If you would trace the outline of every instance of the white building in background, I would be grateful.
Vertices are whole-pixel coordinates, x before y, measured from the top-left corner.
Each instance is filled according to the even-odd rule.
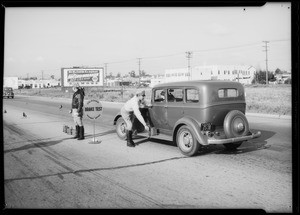
[[[211,65],[207,66],[198,66],[191,68],[191,74],[189,74],[188,68],[169,69],[165,71],[165,75],[164,82],[189,81],[187,80],[223,80],[238,81],[243,84],[250,84],[255,77],[256,70],[253,66],[237,65]]]
[[[59,87],[60,85],[60,81],[58,80],[52,79],[48,79],[50,80],[18,80],[18,86],[22,88],[25,88],[26,86],[32,88],[42,88]]]
[[[151,78],[149,87],[151,87],[151,88],[158,84],[166,82],[165,81],[165,75],[153,75]]]
[[[179,68],[175,69],[169,69],[165,70],[165,73],[164,82],[175,82],[180,81],[197,80],[195,79],[190,79],[189,76],[188,68]]]

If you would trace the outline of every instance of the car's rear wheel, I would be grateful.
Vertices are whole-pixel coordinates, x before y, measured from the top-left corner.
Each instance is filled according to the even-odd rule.
[[[116,123],[116,132],[119,138],[123,140],[126,138],[126,124],[123,118],[121,117],[119,117]]]
[[[198,152],[200,145],[195,137],[192,132],[190,127],[183,125],[185,126],[180,127],[176,135],[176,142],[182,154],[186,155],[187,156],[193,156]]]
[[[241,111],[235,110],[231,111],[226,115],[226,116],[224,120],[224,131],[227,138],[231,138],[245,136],[249,133],[249,124],[247,119],[244,114]],[[237,142],[224,144],[225,147],[230,150],[233,150],[239,147],[242,143],[242,140],[241,142]]]

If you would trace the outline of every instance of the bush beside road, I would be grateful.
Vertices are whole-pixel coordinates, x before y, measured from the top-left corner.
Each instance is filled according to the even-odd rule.
[[[292,92],[291,85],[251,85],[245,86],[246,98],[246,113],[254,113],[275,115],[284,116],[291,116],[292,108]],[[93,88],[86,88],[86,99],[96,99],[101,101],[116,102],[124,102],[131,98],[132,96],[137,90],[136,88],[123,88],[119,87],[115,88],[91,87]],[[44,97],[61,98],[72,98],[73,92],[72,90],[66,91],[62,91],[61,88],[45,88],[41,89],[23,89],[15,90],[15,94],[17,95],[40,96]],[[146,99],[150,101],[151,88],[143,88],[146,92]]]

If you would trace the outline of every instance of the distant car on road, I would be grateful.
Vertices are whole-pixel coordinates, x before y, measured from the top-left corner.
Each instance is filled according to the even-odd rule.
[[[233,150],[240,146],[243,142],[260,136],[262,132],[253,133],[250,131],[248,122],[245,113],[246,105],[244,88],[242,84],[238,82],[228,81],[188,81],[182,82],[165,83],[157,85],[152,89],[151,102],[151,106],[146,109],[140,109],[145,119],[151,127],[150,132],[152,136],[163,134],[172,137],[174,144],[175,142],[183,155],[192,156],[196,154],[201,146],[213,144],[222,144],[228,149]],[[114,123],[116,126],[116,132],[121,139],[125,139],[125,123],[119,112],[114,119]],[[135,119],[134,124],[138,132],[144,132],[144,126]]]
[[[9,98],[14,98],[14,94],[13,89],[12,87],[4,87],[3,90],[3,98],[6,98],[4,97]]]

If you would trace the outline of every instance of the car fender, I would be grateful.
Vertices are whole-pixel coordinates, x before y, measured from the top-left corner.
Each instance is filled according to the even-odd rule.
[[[208,145],[208,139],[206,135],[204,135],[200,132],[200,128],[198,124],[193,118],[189,117],[184,117],[180,119],[175,123],[173,131],[173,140],[176,141],[176,134],[178,130],[182,125],[186,125],[190,127],[191,129],[191,131],[196,138],[198,142],[202,145]]]
[[[116,125],[116,123],[119,117],[120,119],[121,115],[121,112],[118,112],[114,118],[113,125]]]

